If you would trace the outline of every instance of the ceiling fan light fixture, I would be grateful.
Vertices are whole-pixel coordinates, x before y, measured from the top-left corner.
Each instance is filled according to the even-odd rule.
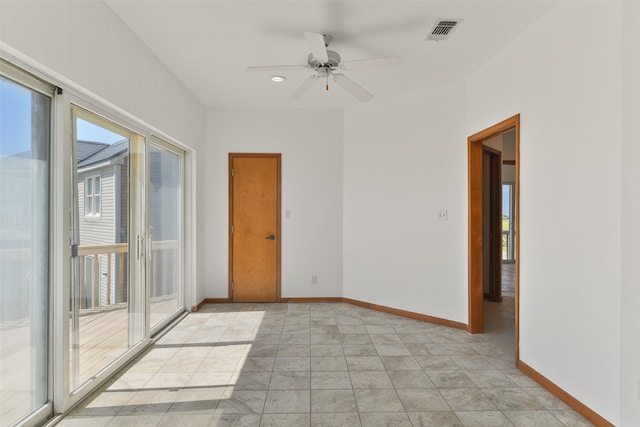
[[[275,75],[271,77],[271,80],[276,83],[282,83],[286,81],[287,80],[285,76],[277,75]]]

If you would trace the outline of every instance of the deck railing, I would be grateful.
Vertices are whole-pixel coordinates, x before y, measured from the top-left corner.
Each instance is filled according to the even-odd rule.
[[[121,244],[81,246],[77,249],[80,267],[79,308],[84,309],[108,306],[128,301],[128,243]],[[30,312],[31,291],[30,287],[32,263],[30,248],[0,250],[0,322],[15,321],[27,317]],[[160,297],[177,293],[176,286],[178,271],[177,257],[178,245],[176,240],[152,241],[152,259],[150,277],[152,282],[151,297]]]
[[[80,308],[88,308],[106,306],[127,301],[127,277],[126,256],[128,249],[128,243],[119,243],[121,244],[84,246],[78,247],[78,254],[80,262]],[[92,258],[92,267],[88,276],[87,272],[87,260]]]
[[[103,307],[128,301],[128,294],[127,284],[128,278],[127,259],[128,243],[88,246],[79,247],[78,254],[80,258],[80,294],[81,308]],[[152,253],[149,273],[152,285],[150,297],[160,297],[176,293],[175,287],[178,273],[176,259],[179,243],[175,240],[165,240],[163,241],[153,241],[151,247]],[[88,260],[91,256],[93,260],[93,270],[87,270]]]

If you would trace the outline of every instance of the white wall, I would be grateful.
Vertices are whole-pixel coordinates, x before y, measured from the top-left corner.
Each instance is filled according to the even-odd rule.
[[[175,139],[186,146],[198,150],[204,139],[204,108],[157,58],[103,2],[91,1],[3,1],[0,6],[0,39],[5,50],[17,51],[31,62],[38,62],[38,71],[53,75],[80,87]],[[199,269],[195,281],[202,283],[204,269]],[[201,288],[195,291],[201,300],[205,294]],[[191,281],[188,285],[190,291],[195,284]],[[188,294],[188,300],[198,298]],[[198,164],[199,169],[204,169],[204,165]],[[202,222],[197,228],[203,228]]]
[[[3,1],[0,25],[0,40],[122,109],[188,145],[198,144],[203,135],[204,110],[200,104],[155,56],[103,2],[91,1],[84,2],[72,1]]]
[[[441,87],[388,101],[350,109],[345,112],[344,183],[344,297],[467,323],[467,226],[466,137],[464,126],[464,94],[462,84]],[[448,210],[448,222],[437,221],[437,212],[442,209]]]
[[[342,297],[342,237],[343,111],[333,109],[213,109],[208,112],[207,121],[206,180],[199,185],[206,187],[206,207],[207,227],[204,234],[207,242],[206,265],[206,297],[228,297],[228,156],[229,152],[282,153],[282,210],[290,210],[291,219],[282,218],[282,264],[281,297]],[[312,286],[311,277],[316,273],[319,282]]]
[[[621,409],[621,426],[640,426],[640,285],[640,193],[640,128],[638,124],[640,113],[640,2],[625,2],[622,6],[622,190],[622,285],[621,308],[621,381],[620,387]]]
[[[467,81],[467,134],[473,134],[516,113],[521,113],[520,320],[520,359],[611,422],[619,423],[620,328],[621,196],[620,192],[621,166],[620,121],[621,96],[620,79],[620,4],[593,2],[563,2],[552,9]],[[607,22],[607,31],[600,31],[603,22]]]

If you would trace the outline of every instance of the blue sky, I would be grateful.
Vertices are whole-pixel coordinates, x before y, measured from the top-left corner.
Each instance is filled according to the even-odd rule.
[[[87,121],[77,118],[77,139],[82,140],[100,142],[111,144],[118,142],[126,138],[119,134],[110,131]]]
[[[31,90],[2,77],[0,81],[0,156],[7,156],[29,151],[31,146]],[[122,140],[123,136],[112,132],[81,119],[77,119],[77,133],[78,139],[112,144]]]
[[[24,152],[30,150],[31,130],[31,96],[30,91],[3,78],[0,81],[0,156],[4,156]]]

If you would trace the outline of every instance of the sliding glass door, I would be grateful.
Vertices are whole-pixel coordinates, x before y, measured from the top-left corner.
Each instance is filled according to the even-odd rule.
[[[149,144],[148,165],[148,235],[150,246],[148,259],[147,278],[149,282],[149,309],[151,330],[155,331],[173,317],[183,307],[182,286],[182,250],[183,232],[182,228],[183,192],[183,151],[152,136]]]
[[[103,118],[74,106],[73,113],[75,160],[74,208],[75,222],[74,230],[73,277],[70,293],[70,336],[71,390],[75,390],[121,356],[144,338],[143,281],[141,270],[142,243],[135,218],[141,217],[139,204],[135,196],[142,193],[135,178],[143,164],[144,142],[142,137]]]
[[[0,58],[0,427],[16,425],[42,425],[52,414],[66,411],[140,352],[153,336],[184,311],[184,151],[152,135],[148,126],[74,90],[58,88]]]
[[[76,390],[161,328],[183,311],[183,173],[183,151],[153,136],[146,138],[115,123],[78,107],[72,107],[74,137],[74,241],[77,246],[72,255],[72,280],[70,292],[70,392]]]
[[[51,118],[53,88],[0,62],[0,182],[0,426],[9,426],[47,406],[49,378],[48,368],[49,312],[49,260],[50,248],[49,229]],[[45,411],[41,418],[46,417],[50,411]]]

